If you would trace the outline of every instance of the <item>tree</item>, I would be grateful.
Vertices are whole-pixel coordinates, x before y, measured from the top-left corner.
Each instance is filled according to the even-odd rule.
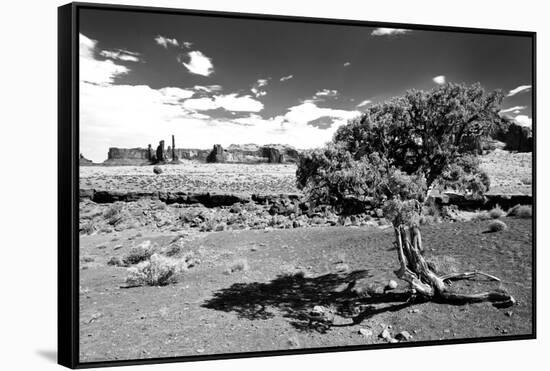
[[[304,154],[299,160],[297,172],[297,184],[314,204],[329,204],[342,213],[348,211],[350,202],[360,209],[372,205],[383,208],[384,214],[393,224],[399,265],[396,275],[410,284],[411,292],[424,298],[456,302],[493,301],[514,303],[514,299],[504,289],[474,294],[458,294],[450,290],[449,281],[480,275],[499,281],[497,277],[478,271],[439,276],[432,270],[424,258],[420,224],[424,203],[430,190],[434,188],[444,189],[449,188],[466,193],[472,197],[481,197],[490,188],[489,177],[480,169],[477,157],[478,149],[471,139],[487,137],[502,122],[498,114],[503,96],[498,90],[487,94],[480,85],[447,84],[427,92],[415,90],[368,109],[358,118],[338,129],[331,143],[321,149]]]

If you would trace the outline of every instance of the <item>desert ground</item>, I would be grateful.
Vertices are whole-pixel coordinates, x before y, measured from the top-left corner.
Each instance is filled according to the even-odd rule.
[[[442,273],[479,270],[500,277],[501,283],[478,278],[455,282],[455,289],[476,292],[500,286],[508,290],[518,302],[512,306],[501,307],[486,303],[460,305],[382,298],[379,291],[391,292],[390,280],[396,280],[398,290],[407,286],[392,273],[398,266],[392,229],[377,210],[354,218],[342,218],[325,211],[301,211],[296,198],[301,194],[295,186],[295,165],[187,164],[162,166],[163,174],[153,174],[152,166],[118,167],[84,166],[80,167],[80,188],[84,190],[217,192],[224,193],[280,195],[275,203],[248,202],[212,207],[196,204],[166,204],[156,199],[142,199],[130,202],[98,203],[83,198],[80,204],[80,361],[84,362],[352,345],[532,334],[532,219],[528,216],[498,215],[508,229],[490,233],[491,216],[484,210],[463,218],[437,217],[422,226],[426,258]],[[483,157],[483,165],[490,175],[493,193],[531,195],[531,155],[496,150]],[[169,279],[158,284],[142,281],[136,273],[154,255],[164,263],[178,265]],[[327,321],[311,316],[315,308],[322,308]]]
[[[190,161],[183,161],[178,165],[171,165],[163,166],[163,174],[155,175],[150,166],[116,166],[102,167],[84,166],[80,167],[80,188],[84,189],[132,191],[182,191],[240,193],[260,193],[273,194],[300,193],[295,184],[296,165],[290,164],[280,164],[276,165],[268,164],[249,165],[243,164],[202,164]],[[531,179],[531,169],[532,157],[531,153],[518,153],[497,149],[481,157],[482,167],[489,175],[492,183],[489,193],[498,194],[532,194]]]

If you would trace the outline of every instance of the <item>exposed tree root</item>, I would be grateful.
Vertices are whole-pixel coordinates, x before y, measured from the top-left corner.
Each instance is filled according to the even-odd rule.
[[[421,253],[423,250],[421,237],[419,228],[415,226],[409,227],[401,225],[395,227],[396,244],[400,264],[400,268],[395,271],[397,277],[409,283],[411,288],[416,294],[428,299],[438,300],[442,302],[457,303],[467,303],[488,301],[493,303],[497,302],[513,304],[516,302],[514,298],[502,288],[493,291],[470,294],[463,294],[452,292],[449,285],[445,281],[464,279],[468,279],[477,275],[486,277],[494,281],[500,282],[499,278],[483,272],[477,271],[448,274],[441,276],[436,275],[429,267]]]
[[[473,271],[471,272],[453,273],[441,276],[442,281],[453,280],[464,279],[468,279],[474,276],[478,275],[486,277],[492,280],[500,282],[501,281],[498,277],[479,271]]]

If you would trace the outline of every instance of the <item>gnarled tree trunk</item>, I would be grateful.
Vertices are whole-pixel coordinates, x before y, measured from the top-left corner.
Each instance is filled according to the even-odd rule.
[[[447,282],[452,280],[465,279],[478,275],[484,276],[492,280],[500,281],[497,277],[478,271],[449,274],[443,276],[439,276],[432,271],[428,265],[422,254],[423,249],[420,229],[416,226],[411,227],[403,225],[394,227],[395,231],[396,245],[400,264],[400,268],[395,271],[397,277],[408,282],[414,293],[428,299],[438,299],[444,301],[456,303],[464,303],[485,301],[496,302],[501,302],[504,304],[515,304],[515,299],[503,289],[498,289],[493,291],[471,294],[463,294],[452,292]]]

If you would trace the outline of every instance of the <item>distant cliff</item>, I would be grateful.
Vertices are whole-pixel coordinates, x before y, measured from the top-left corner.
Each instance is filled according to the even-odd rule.
[[[224,149],[221,145],[214,145],[213,149],[201,149],[177,148],[173,151],[169,146],[165,152],[165,157],[168,162],[172,161],[173,153],[177,160],[188,160],[200,162],[223,163],[296,163],[300,152],[289,145],[273,144],[261,146],[254,144],[237,145],[233,144]],[[108,159],[102,163],[110,166],[120,165],[144,165],[156,163],[155,157],[149,148],[122,148],[110,147],[108,154]]]

